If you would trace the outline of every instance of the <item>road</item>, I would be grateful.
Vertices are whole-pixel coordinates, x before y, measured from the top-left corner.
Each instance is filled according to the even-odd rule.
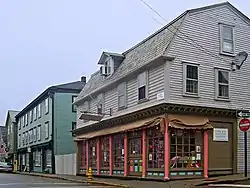
[[[102,188],[102,186],[90,186],[77,183],[67,182],[68,181],[54,179],[46,178],[31,176],[15,174],[10,174],[0,173],[0,187],[3,188]]]
[[[202,188],[237,188],[235,187],[240,188],[250,188],[250,182],[249,180],[247,181],[236,182],[233,184],[214,184],[213,186],[213,184],[201,187]]]

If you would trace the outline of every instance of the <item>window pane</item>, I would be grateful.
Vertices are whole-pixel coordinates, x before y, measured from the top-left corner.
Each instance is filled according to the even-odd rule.
[[[198,93],[198,81],[190,80],[186,80],[186,92],[191,93]]]
[[[119,107],[124,107],[125,105],[125,96],[123,95],[119,96],[118,97],[118,101]]]
[[[233,41],[229,41],[225,40],[223,42],[223,51],[228,52],[233,52]]]
[[[146,97],[146,86],[143,86],[139,88],[139,93],[138,98],[139,100],[147,98]]]
[[[224,71],[218,71],[218,75],[219,79],[218,77],[219,83],[223,83],[228,84],[228,79],[229,81],[228,76],[228,72]]]
[[[223,29],[223,38],[226,39],[233,40],[233,28],[232,27],[224,26]]]
[[[187,78],[194,79],[198,79],[198,67],[196,66],[187,65],[186,68],[186,72]]]
[[[225,97],[229,97],[229,89],[228,85],[220,85],[219,83],[219,96]]]

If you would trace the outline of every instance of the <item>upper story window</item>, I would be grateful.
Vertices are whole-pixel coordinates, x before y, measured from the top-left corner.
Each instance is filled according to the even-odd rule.
[[[26,131],[25,134],[25,140],[26,146],[28,144],[29,140],[28,135],[28,131]]]
[[[140,101],[148,99],[148,72],[146,71],[138,75],[137,79],[138,87],[138,100]]]
[[[37,138],[37,128],[35,126],[33,129],[33,141],[36,142]]]
[[[119,84],[117,89],[118,91],[118,107],[119,109],[127,107],[126,106],[126,82],[122,82],[124,83]]]
[[[22,135],[22,141],[24,147],[25,144],[25,131]]]
[[[76,122],[72,122],[72,131],[74,130],[76,129]],[[72,135],[74,138],[75,134],[72,132]]]
[[[30,124],[33,120],[33,111],[32,109],[29,113]]]
[[[41,104],[38,104],[37,110],[38,118],[42,117],[41,116]]]
[[[215,90],[216,94],[216,98],[224,99],[228,99],[230,98],[229,91],[229,87],[230,81],[229,76],[230,78],[229,71],[220,69],[215,69],[216,86]]]
[[[49,113],[49,98],[48,98],[46,99],[45,100],[45,114]]]
[[[28,125],[28,113],[26,113],[25,116],[25,125]]]
[[[199,65],[194,64],[190,64],[184,63],[183,66],[183,75],[184,81],[183,79],[184,87],[184,94],[189,95],[199,95]]]
[[[106,76],[106,77],[111,75],[113,72],[114,67],[114,63],[112,58],[107,58],[106,60],[100,68],[100,73],[102,76]]]
[[[19,118],[18,121],[18,127],[20,131],[21,128],[21,118]]]
[[[97,112],[98,114],[102,114],[104,111],[104,94],[102,93],[98,95],[97,100],[98,101],[97,106]]]
[[[21,144],[21,134],[19,134],[18,137],[18,145],[20,148]]]
[[[221,36],[220,35],[221,41],[221,52],[224,53],[234,54],[234,28],[233,26],[225,25],[221,24],[220,26],[220,30]]]
[[[77,110],[77,106],[74,104],[72,106],[72,112],[76,112]],[[72,96],[72,103],[74,103],[76,99],[78,97],[76,96]]]
[[[40,124],[37,128],[37,140],[40,141],[41,139],[41,126]]]
[[[25,126],[25,116],[22,116],[22,124],[24,128]]]
[[[33,141],[33,129],[30,129],[28,135],[29,133],[29,143],[32,143]]]
[[[37,108],[36,106],[33,110],[33,119],[36,120],[37,118]]]
[[[48,139],[49,137],[49,122],[46,122],[44,128],[45,139]]]

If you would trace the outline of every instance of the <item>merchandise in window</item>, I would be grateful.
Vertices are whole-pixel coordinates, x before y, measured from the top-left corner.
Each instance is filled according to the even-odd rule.
[[[153,128],[147,129],[148,145],[148,168],[163,168],[164,170],[164,134],[154,127]]]
[[[112,143],[113,159],[113,167],[116,168],[121,168],[121,170],[124,166],[124,142],[123,135],[121,134],[117,134],[112,137]]]
[[[89,167],[91,167],[95,169],[97,168],[97,140],[95,139],[91,139],[93,140],[89,140]]]
[[[170,131],[171,141],[170,146],[171,144],[170,151],[170,165],[172,169],[179,168],[185,168],[187,169],[194,168],[198,169],[201,168],[202,162],[202,132],[200,131],[192,130],[188,130],[174,129]]]
[[[109,167],[109,137],[107,136],[103,137],[102,136],[100,144],[101,148],[101,167]]]

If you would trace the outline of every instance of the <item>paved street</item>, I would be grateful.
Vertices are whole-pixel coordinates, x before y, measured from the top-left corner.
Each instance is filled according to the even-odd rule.
[[[233,187],[242,188],[250,188],[250,181],[240,181],[242,182],[237,182],[233,184],[213,184],[201,187],[204,188],[235,188]]]
[[[46,178],[31,176],[15,174],[10,174],[0,173],[0,187],[3,188],[87,188],[85,187],[92,188],[102,188],[102,186],[93,186],[83,185],[78,183],[66,182],[68,181],[54,179]]]

